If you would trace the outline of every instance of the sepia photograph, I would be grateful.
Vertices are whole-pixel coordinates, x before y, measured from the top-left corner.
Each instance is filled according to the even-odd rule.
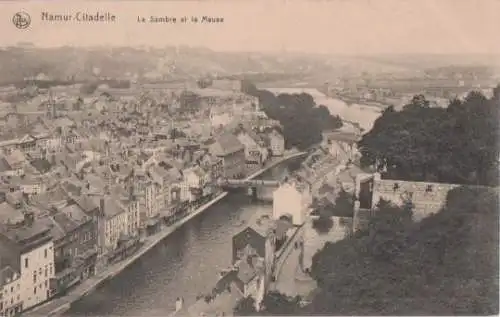
[[[499,314],[500,24],[500,0],[295,0],[29,1],[0,1],[0,317],[138,316],[197,317],[221,316],[493,316]]]

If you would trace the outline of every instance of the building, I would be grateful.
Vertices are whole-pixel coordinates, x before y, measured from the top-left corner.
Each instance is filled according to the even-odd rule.
[[[22,309],[25,310],[48,300],[51,296],[49,281],[54,277],[54,250],[52,238],[49,227],[42,222],[34,221],[34,218],[28,218],[23,226],[3,226],[0,235],[0,244],[3,263],[10,266],[15,272],[19,271],[20,275],[19,284],[20,288],[19,299],[22,303]]]
[[[184,183],[183,190],[184,188],[185,194],[189,201],[194,201],[205,195],[204,194],[204,190],[206,186],[210,184],[210,174],[205,172],[202,168],[198,166],[194,166],[186,169],[183,171]]]
[[[223,169],[223,177],[228,178],[242,178],[245,174],[245,149],[243,145],[234,135],[228,133],[224,133],[219,137],[216,140],[210,147],[210,152],[217,157],[222,159]]]
[[[284,155],[285,147],[285,141],[283,135],[274,129],[273,129],[271,133],[269,133],[270,147],[272,156],[282,156]]]
[[[292,180],[292,181],[281,184],[279,188],[274,191],[273,196],[273,219],[279,219],[283,217],[289,218],[294,225],[301,225],[305,222],[312,200],[312,196],[309,187],[305,184]]]
[[[0,315],[8,317],[18,315],[22,312],[23,308],[23,302],[21,296],[20,280],[20,276],[19,272],[14,269],[11,266],[8,265],[0,267],[0,289],[1,293],[0,298]]]
[[[244,131],[240,131],[237,135],[237,139],[244,145],[245,149],[245,156],[247,165],[259,165],[263,163],[268,157],[268,152],[267,145],[264,139],[258,135],[251,131],[250,132]]]
[[[257,215],[249,222],[249,226],[233,237],[232,241],[233,265],[233,269],[236,273],[233,280],[244,297],[253,296],[259,306],[269,286],[274,268],[277,238],[276,231],[276,224],[273,220],[270,215],[264,215]]]
[[[68,288],[82,281],[95,274],[95,268],[97,257],[97,222],[95,218],[85,212],[78,204],[72,202],[49,215],[44,220],[51,229],[54,245],[55,277],[50,281],[51,293],[54,295],[63,292]]]
[[[127,235],[128,229],[128,211],[115,199],[109,195],[105,195],[100,197],[93,197],[94,203],[99,206],[101,215],[100,216],[98,227],[98,233],[102,238],[98,239],[100,243],[99,248],[102,254],[106,254],[116,249],[119,241],[122,237]]]

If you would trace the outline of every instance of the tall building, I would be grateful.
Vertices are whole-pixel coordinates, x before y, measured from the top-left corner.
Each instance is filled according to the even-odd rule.
[[[29,219],[21,226],[11,227],[7,226],[3,226],[0,232],[0,251],[2,255],[3,265],[9,265],[14,271],[20,273],[19,283],[15,287],[19,286],[19,300],[22,301],[22,311],[48,300],[52,296],[49,283],[54,276],[54,250],[52,238],[49,227],[42,223]]]

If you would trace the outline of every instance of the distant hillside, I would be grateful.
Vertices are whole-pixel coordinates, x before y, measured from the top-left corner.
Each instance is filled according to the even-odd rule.
[[[39,48],[26,45],[20,47],[0,48],[0,84],[11,83],[43,73],[52,79],[63,80],[73,79],[78,80],[92,80],[97,76],[102,77],[120,78],[127,77],[141,78],[155,76],[165,80],[190,79],[205,76],[224,76],[242,74],[276,74],[289,75],[321,83],[336,77],[359,75],[365,73],[375,74],[386,73],[410,74],[416,69],[428,67],[441,67],[449,65],[462,65],[459,59],[438,59],[422,56],[417,59],[413,56],[392,58],[384,57],[355,57],[289,53],[237,53],[217,52],[204,48],[193,47],[139,48],[116,47],[78,48],[70,47],[48,48]],[[432,62],[421,63],[416,61],[432,60]],[[485,65],[474,60],[474,64]],[[253,82],[259,82],[253,78]],[[465,62],[470,65],[470,61]]]

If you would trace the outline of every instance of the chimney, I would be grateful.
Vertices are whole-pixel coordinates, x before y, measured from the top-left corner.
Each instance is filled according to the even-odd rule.
[[[176,301],[176,309],[175,311],[177,312],[183,309],[184,301],[183,297],[178,297]]]

